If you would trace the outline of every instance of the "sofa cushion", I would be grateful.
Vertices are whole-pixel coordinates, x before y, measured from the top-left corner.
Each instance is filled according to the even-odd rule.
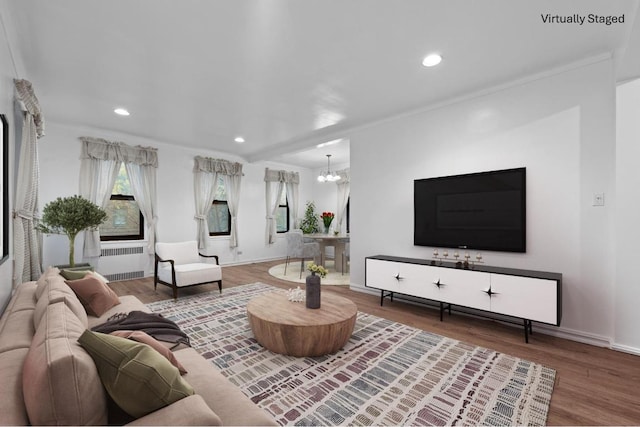
[[[2,352],[18,348],[29,348],[32,343],[32,339],[35,329],[32,319],[34,310],[21,310],[16,312],[5,312],[6,319],[3,317],[3,325],[0,331],[2,338],[0,341],[0,352]]]
[[[202,396],[207,404],[222,420],[223,425],[235,425],[254,426],[277,425],[272,416],[253,403],[240,389],[232,383],[219,371],[212,366],[211,362],[202,357],[197,351],[189,347],[174,352],[176,357],[189,372],[183,377],[193,388],[196,393]]]
[[[0,352],[18,348],[29,348],[31,344],[31,340],[35,330],[33,323],[31,320],[36,302],[35,299],[36,282],[25,282],[17,287],[13,296],[0,319],[0,348]]]
[[[5,310],[5,312],[14,312],[24,310],[32,310],[35,308],[36,300],[37,282],[24,282],[17,287],[8,305]]]
[[[147,345],[119,337],[87,330],[81,336],[78,341],[93,357],[104,386],[116,404],[129,414],[137,418],[168,405],[194,393],[190,385],[182,379],[178,370],[164,357]]]
[[[0,352],[0,377],[2,380],[0,387],[0,424],[5,425],[28,425],[29,423],[23,397],[22,375],[24,360],[29,350],[29,347]]]
[[[46,310],[47,306],[56,302],[63,301],[86,327],[88,322],[86,310],[72,289],[65,283],[63,278],[58,273],[49,277],[45,285],[38,288],[40,291],[40,295],[37,301],[33,318],[34,327],[37,328]]]
[[[126,313],[129,313],[134,310],[146,312],[150,312],[149,308],[145,305],[136,297],[132,295],[124,295],[119,297],[120,304],[114,306],[98,317],[92,316],[88,316],[88,329],[91,329],[106,322],[115,315]]]
[[[110,335],[118,336],[149,345],[151,347],[163,356],[183,374],[187,373],[186,369],[178,362],[173,353],[169,348],[154,338],[143,331],[135,330],[118,330],[110,333]]]
[[[47,283],[48,279],[52,277],[59,276],[60,270],[56,267],[49,266],[36,282],[37,283],[36,298],[39,299],[41,295],[42,291]]]
[[[145,416],[128,423],[127,426],[150,426],[154,425],[183,426],[191,425],[194,426],[218,426],[223,425],[222,421],[205,402],[201,396],[197,395],[192,395],[178,401],[167,407],[158,410]]]
[[[98,372],[91,356],[76,342],[86,328],[64,302],[56,302],[49,305],[36,331],[30,348],[25,360],[22,379],[24,400],[31,425],[68,425],[105,424],[107,420],[107,398],[99,378]]]
[[[120,303],[118,296],[104,283],[93,275],[87,274],[84,278],[75,280],[66,280],[65,282],[75,293],[86,310],[88,314],[99,317],[112,307]]]

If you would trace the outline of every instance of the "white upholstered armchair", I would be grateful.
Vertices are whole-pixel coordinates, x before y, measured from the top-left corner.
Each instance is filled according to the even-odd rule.
[[[318,259],[317,263],[321,263],[321,255],[319,242],[305,242],[303,234],[300,229],[293,229],[285,234],[287,241],[287,255],[284,274],[286,275],[286,269],[291,258],[301,258],[300,277],[302,277],[302,273],[304,270],[304,261],[307,259]]]
[[[173,289],[173,297],[177,300],[178,292],[178,288],[217,282],[220,292],[222,291],[222,273],[217,255],[204,255],[199,253],[196,241],[185,241],[187,242],[167,243],[156,243],[156,248],[154,274],[154,289],[157,289],[158,282]],[[211,262],[204,262],[207,259],[215,260],[215,264]]]

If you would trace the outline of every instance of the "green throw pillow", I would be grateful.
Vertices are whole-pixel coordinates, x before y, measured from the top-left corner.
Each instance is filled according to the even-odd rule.
[[[62,269],[60,270],[60,274],[67,280],[75,280],[84,278],[88,271],[93,271],[93,267],[87,266],[86,268],[80,269]]]
[[[94,360],[103,385],[116,404],[131,416],[138,418],[170,404],[195,393],[187,382],[183,380],[178,369],[159,353],[147,345],[116,336],[94,332],[87,330],[80,337],[78,341]]]

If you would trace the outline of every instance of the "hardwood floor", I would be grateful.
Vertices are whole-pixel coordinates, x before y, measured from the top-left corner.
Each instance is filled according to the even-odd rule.
[[[624,353],[541,334],[534,333],[528,345],[524,342],[522,330],[489,320],[482,320],[455,314],[439,322],[439,311],[395,300],[380,306],[378,296],[352,291],[345,286],[322,287],[323,292],[335,292],[352,300],[360,311],[372,314],[421,329],[513,355],[554,368],[558,372],[547,421],[548,425],[640,425],[640,357]],[[286,289],[292,288],[298,285],[268,275],[268,268],[283,261],[223,267],[223,289],[248,283],[261,282]],[[135,295],[145,303],[172,298],[171,289],[160,284],[155,292],[152,278],[111,283],[112,287],[118,295]],[[215,283],[181,290],[179,296],[193,295],[218,289]]]

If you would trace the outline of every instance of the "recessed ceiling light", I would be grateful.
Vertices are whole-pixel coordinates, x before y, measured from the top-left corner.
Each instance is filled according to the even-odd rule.
[[[422,64],[426,67],[431,67],[437,65],[442,61],[442,57],[438,54],[430,54],[424,58]]]
[[[234,141],[239,144],[246,142],[244,141],[246,140],[242,137],[239,136],[234,139]]]
[[[335,139],[337,140],[332,140],[327,142],[321,143],[316,145],[317,148],[321,148],[339,143],[340,141],[341,143],[341,139]]]
[[[115,110],[114,108],[114,113],[115,113],[122,116],[128,116],[130,115],[129,111],[123,108],[116,108]]]

